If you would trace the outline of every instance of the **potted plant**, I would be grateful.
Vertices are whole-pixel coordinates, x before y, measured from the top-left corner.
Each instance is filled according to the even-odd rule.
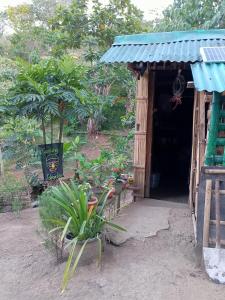
[[[126,158],[125,156],[121,154],[122,155],[117,155],[113,157],[111,161],[112,169],[112,178],[114,179],[114,183],[116,194],[120,194],[126,182],[126,181],[123,180],[122,175],[127,165]]]
[[[92,188],[89,182],[81,184],[77,187],[82,191],[83,191],[87,194],[88,204],[88,210],[92,209],[93,208],[97,205],[98,201],[98,199],[94,194],[92,190]]]
[[[101,258],[102,246],[102,241],[106,224],[114,229],[125,231],[125,229],[107,220],[104,215],[104,212],[108,197],[108,193],[103,195],[97,202],[97,204],[88,208],[88,194],[83,186],[78,186],[75,182],[71,181],[71,183],[67,184],[63,182],[58,186],[44,192],[40,198],[40,214],[44,227],[49,230],[50,233],[56,232],[60,232],[60,238],[61,242],[67,240],[66,247],[69,251],[69,255],[65,269],[62,282],[62,291],[64,291],[68,284],[69,280],[75,272],[80,261],[84,253],[86,248],[88,249],[90,245],[94,245],[96,250],[98,243],[99,262]]]

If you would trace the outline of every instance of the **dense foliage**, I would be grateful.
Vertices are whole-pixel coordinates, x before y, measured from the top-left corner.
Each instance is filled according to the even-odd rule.
[[[69,1],[57,0],[32,0],[31,3],[26,3],[8,8],[0,13],[0,150],[3,150],[3,157],[9,159],[16,159],[18,164],[30,161],[35,152],[35,144],[41,143],[40,136],[40,129],[43,133],[43,142],[48,143],[57,140],[62,141],[64,127],[66,134],[74,135],[76,130],[87,131],[89,135],[93,135],[102,130],[123,129],[130,130],[134,127],[135,93],[135,79],[125,65],[104,65],[99,63],[99,59],[104,51],[111,45],[116,35],[155,31],[186,30],[202,28],[223,28],[225,24],[225,0],[176,0],[164,10],[162,17],[148,21],[144,20],[143,13],[129,0],[109,0],[106,4],[98,0],[73,0]],[[114,148],[123,148],[125,138],[118,138]]]
[[[156,22],[155,30],[160,31],[187,30],[194,29],[225,28],[225,1],[223,0],[174,0],[174,3],[169,6],[163,13],[163,18]]]

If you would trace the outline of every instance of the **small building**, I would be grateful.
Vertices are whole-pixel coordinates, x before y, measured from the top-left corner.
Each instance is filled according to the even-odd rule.
[[[134,176],[135,184],[141,189],[138,196],[142,197],[162,199],[165,197],[174,198],[185,193],[189,193],[189,203],[197,228],[197,239],[200,244],[203,239],[203,228],[207,222],[205,218],[205,206],[206,190],[209,189],[213,200],[218,179],[222,196],[225,191],[224,180],[225,182],[225,101],[223,97],[225,89],[225,48],[225,29],[215,30],[200,30],[181,32],[151,33],[117,36],[112,46],[103,56],[101,61],[105,63],[126,63],[137,79],[136,102],[136,117],[134,155]],[[211,213],[208,217],[209,228],[208,239],[213,241],[214,235],[215,216],[213,210],[213,203],[212,199]],[[221,201],[222,222],[225,226],[225,201]],[[225,242],[225,229],[222,237]]]

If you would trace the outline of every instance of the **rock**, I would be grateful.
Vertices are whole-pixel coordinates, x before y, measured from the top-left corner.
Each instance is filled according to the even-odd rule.
[[[156,236],[158,232],[162,230],[169,229],[169,221],[168,223],[170,208],[158,207],[152,207],[147,201],[133,203],[128,207],[127,207],[122,210],[120,215],[114,218],[113,222],[121,226],[127,230],[126,232],[116,231],[109,227],[107,229],[107,237],[112,244],[119,246],[131,239],[139,240],[143,241],[147,238]]]
[[[32,203],[31,205],[32,207],[33,208],[39,207],[39,201],[37,200],[33,202]]]

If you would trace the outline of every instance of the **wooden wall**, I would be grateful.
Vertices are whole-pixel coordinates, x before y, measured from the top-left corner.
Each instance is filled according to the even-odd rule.
[[[145,169],[146,147],[146,143],[147,121],[148,97],[148,81],[149,75],[147,70],[141,78],[137,81],[136,96],[136,117],[135,132],[134,155],[134,180],[136,185],[140,187],[139,196],[142,197],[144,196],[145,174]]]
[[[201,172],[201,170],[204,165],[205,153],[207,124],[206,119],[207,113],[206,108],[207,110],[206,103],[212,100],[211,98],[206,96],[205,92],[199,92],[195,91],[194,101],[193,116],[193,123],[192,146],[192,153],[190,174],[189,197],[189,203],[190,207],[194,213],[195,219],[197,218],[197,210],[198,194]]]
[[[143,197],[145,196],[145,191],[148,191],[148,187],[150,182],[150,172],[151,150],[152,124],[153,97],[154,95],[154,73],[148,70],[146,70],[145,74],[137,80],[136,99],[136,119],[135,132],[134,155],[134,176],[135,184],[140,187],[139,194],[138,196]]]

